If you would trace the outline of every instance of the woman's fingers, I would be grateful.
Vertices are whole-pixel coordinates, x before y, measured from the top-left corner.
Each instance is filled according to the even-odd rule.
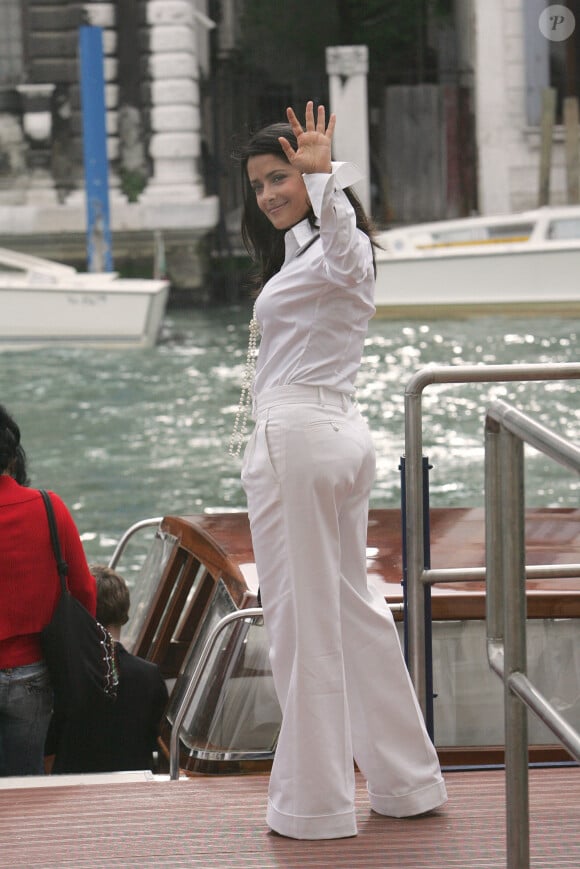
[[[293,158],[294,158],[295,154],[294,150],[288,141],[285,137],[279,137],[278,140],[289,162],[292,162]]]
[[[286,111],[287,117],[293,133],[297,141],[297,150],[293,148],[286,137],[278,137],[281,147],[288,161],[299,168],[303,172],[309,173],[318,172],[329,172],[331,165],[330,153],[331,149],[331,142],[336,120],[334,114],[330,115],[328,126],[326,128],[326,115],[324,106],[319,106],[315,117],[313,100],[306,103],[305,118],[305,128],[303,128],[292,108],[288,107]]]
[[[324,135],[326,131],[325,122],[325,109],[323,105],[318,106],[317,123],[316,130]],[[311,108],[313,103],[310,103]]]
[[[297,138],[303,131],[302,127],[294,111],[291,107],[288,107],[286,111],[288,120],[292,128],[292,131]]]
[[[326,132],[326,136],[331,139],[333,135],[335,127],[336,121],[336,116],[333,112],[330,116]]]
[[[288,120],[292,128],[294,134],[297,138],[304,132],[317,132],[332,138],[336,121],[335,115],[331,113],[328,124],[328,129],[326,126],[326,115],[324,106],[320,105],[317,110],[316,124],[314,116],[314,106],[313,101],[308,101],[306,105],[305,114],[305,130],[304,130],[293,109],[289,106],[286,111]]]

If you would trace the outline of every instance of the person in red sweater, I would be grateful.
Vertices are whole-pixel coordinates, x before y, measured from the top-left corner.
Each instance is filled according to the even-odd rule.
[[[60,585],[44,503],[39,492],[29,487],[26,470],[26,456],[21,444],[19,427],[4,406],[0,404],[0,776],[44,774],[44,744],[52,709],[52,690],[46,665],[43,660],[40,639],[41,630],[50,621],[60,594]],[[96,583],[89,569],[77,528],[64,502],[55,493],[50,493],[64,559],[68,565],[68,584],[71,592],[93,616],[96,610]]]

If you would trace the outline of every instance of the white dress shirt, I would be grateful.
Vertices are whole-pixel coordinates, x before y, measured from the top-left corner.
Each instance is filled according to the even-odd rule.
[[[348,394],[353,394],[355,380],[360,364],[369,320],[374,314],[374,275],[371,243],[367,235],[356,227],[355,213],[342,189],[360,180],[359,170],[350,163],[332,163],[332,174],[307,174],[303,176],[318,226],[313,228],[307,218],[287,231],[285,237],[285,259],[280,271],[265,284],[256,302],[256,315],[261,333],[254,388],[255,395],[275,386],[297,384],[323,386]]]

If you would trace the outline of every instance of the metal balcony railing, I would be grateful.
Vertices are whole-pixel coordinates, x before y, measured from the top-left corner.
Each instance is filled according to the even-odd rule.
[[[405,391],[405,468],[404,499],[406,586],[406,643],[408,667],[419,701],[427,722],[433,720],[433,698],[427,687],[432,678],[427,673],[427,662],[431,662],[430,629],[427,607],[431,585],[436,582],[475,581],[485,579],[486,569],[427,569],[427,547],[425,539],[425,476],[423,464],[422,395],[425,388],[432,384],[546,381],[580,379],[580,364],[572,363],[548,364],[480,365],[462,366],[429,366],[416,373],[409,382]],[[580,565],[536,565],[527,567],[527,576],[535,578],[573,576],[580,576]]]
[[[485,424],[486,558],[487,585],[486,604],[486,627],[488,658],[491,667],[502,679],[504,686],[505,720],[506,814],[508,869],[528,869],[530,864],[529,841],[528,736],[527,707],[536,714],[576,759],[580,762],[580,735],[536,688],[527,676],[524,456],[525,442],[571,470],[580,473],[580,449],[499,399],[492,403],[487,412]]]

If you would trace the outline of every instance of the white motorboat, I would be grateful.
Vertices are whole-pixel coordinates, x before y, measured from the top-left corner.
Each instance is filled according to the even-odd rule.
[[[0,248],[0,350],[31,348],[54,345],[130,348],[153,346],[157,340],[164,316],[169,290],[169,281],[121,277],[115,272],[91,273],[78,272],[75,268],[49,260]]]
[[[376,303],[378,315],[448,317],[490,313],[551,316],[580,313],[580,205],[557,207],[548,206],[525,212],[492,217],[475,217],[406,226],[378,233]]]

